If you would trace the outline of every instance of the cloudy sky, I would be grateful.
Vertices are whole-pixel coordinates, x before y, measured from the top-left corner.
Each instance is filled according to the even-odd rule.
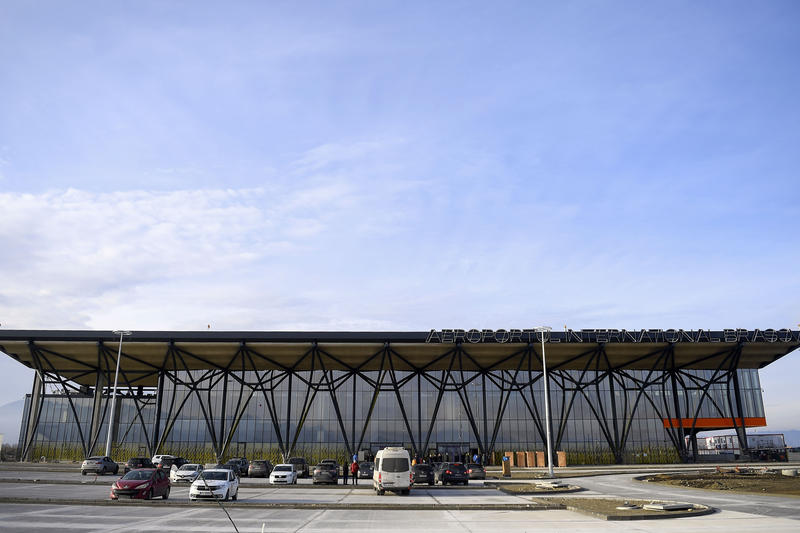
[[[798,328],[800,304],[797,234],[800,227],[800,70],[797,2],[407,2],[137,2],[31,2],[4,0],[0,10],[0,328],[283,330],[422,330],[445,327],[668,328]],[[768,420],[773,427],[800,428],[800,406],[795,402],[800,353],[762,372]],[[30,372],[4,357],[0,404],[18,399],[30,389]]]

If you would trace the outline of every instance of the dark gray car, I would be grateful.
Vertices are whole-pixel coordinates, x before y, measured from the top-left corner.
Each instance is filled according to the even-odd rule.
[[[374,470],[374,462],[365,461],[360,463],[359,462],[358,479],[372,479]]]
[[[268,460],[254,460],[250,462],[248,469],[248,477],[268,477],[272,471],[273,467],[272,463]]]
[[[485,469],[481,464],[473,463],[468,463],[466,467],[469,479],[484,480],[486,479],[486,473]]]
[[[443,485],[452,484],[461,484],[466,485],[468,484],[469,476],[463,463],[442,463],[439,468],[439,470],[435,472],[436,481]]]
[[[301,457],[292,457],[286,462],[289,464],[293,464],[299,478],[305,478],[309,477],[310,473],[310,469],[308,464],[305,458]]]
[[[426,484],[431,485],[435,485],[435,478],[434,471],[431,465],[423,463],[412,466],[412,478],[413,484],[418,485]]]
[[[249,461],[245,458],[232,458],[227,461],[223,467],[229,469],[233,470],[238,476],[247,476],[248,472],[249,465]]]
[[[339,470],[338,465],[334,462],[324,462],[314,466],[312,482],[314,484],[322,483],[337,484],[339,475],[338,474]]]

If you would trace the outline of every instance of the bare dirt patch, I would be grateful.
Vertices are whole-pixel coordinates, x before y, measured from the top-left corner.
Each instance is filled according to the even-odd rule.
[[[570,510],[607,520],[646,520],[672,518],[681,518],[695,516],[700,516],[714,512],[713,508],[705,505],[693,504],[690,509],[671,511],[652,510],[642,509],[643,505],[662,502],[653,500],[642,500],[611,498],[577,497],[555,497],[545,500],[550,503],[562,505]],[[621,510],[617,507],[629,504],[637,507],[629,510]]]
[[[762,471],[718,472],[677,474],[662,474],[647,476],[642,480],[669,485],[712,490],[781,495],[800,496],[800,477],[793,477],[783,476],[780,472]]]

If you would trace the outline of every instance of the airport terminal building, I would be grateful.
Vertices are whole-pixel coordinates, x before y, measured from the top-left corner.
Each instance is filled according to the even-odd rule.
[[[477,454],[487,462],[497,462],[504,452],[546,449],[545,378],[548,384],[553,449],[566,451],[568,464],[580,464],[687,461],[697,457],[696,434],[713,429],[736,429],[742,451],[747,451],[746,428],[767,425],[758,370],[800,347],[800,332],[788,330],[567,330],[563,331],[454,329],[419,332],[225,332],[135,331],[123,337],[110,331],[0,330],[0,351],[36,371],[31,393],[26,399],[19,444],[24,458],[79,459],[105,450],[113,403],[112,454],[118,461],[131,456],[170,453],[202,462],[236,456],[277,459],[298,454],[311,460],[371,453],[387,445],[402,445],[419,457],[437,455],[454,459]],[[110,400],[117,376],[116,402]]]

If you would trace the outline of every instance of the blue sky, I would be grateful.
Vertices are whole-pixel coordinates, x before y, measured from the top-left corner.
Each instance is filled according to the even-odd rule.
[[[800,321],[798,166],[800,162],[800,34],[796,31],[800,4],[788,2],[194,2],[7,2],[0,4],[0,216],[0,328],[271,329],[421,330],[446,327],[529,327],[541,323],[575,328],[797,328]],[[768,421],[783,428],[800,427],[800,408],[793,399],[800,356],[796,354],[762,372]],[[3,359],[0,368],[10,385],[0,392],[0,403],[16,400],[31,387],[28,372]]]

